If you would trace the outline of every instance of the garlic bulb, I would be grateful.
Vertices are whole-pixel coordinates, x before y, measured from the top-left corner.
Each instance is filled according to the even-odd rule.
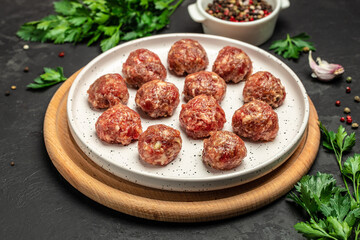
[[[344,69],[341,65],[337,64],[328,63],[328,62],[318,57],[315,62],[312,57],[312,53],[310,50],[308,60],[309,58],[309,64],[313,72],[312,77],[317,78],[324,81],[329,81],[340,75],[344,73]]]

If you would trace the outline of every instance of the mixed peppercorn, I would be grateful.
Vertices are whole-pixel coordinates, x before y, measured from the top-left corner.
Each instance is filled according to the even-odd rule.
[[[207,6],[206,12],[215,17],[224,20],[234,22],[247,22],[257,20],[265,17],[269,15],[273,11],[271,6],[266,1],[258,0],[215,0]]]
[[[345,117],[340,117],[340,121],[342,122],[346,122],[347,124],[351,124],[351,127],[355,129],[359,127],[359,124],[357,123],[353,123],[353,119],[352,119],[351,115],[347,115],[345,119]],[[343,111],[346,114],[350,114],[351,112],[350,108],[349,107],[345,107]],[[360,102],[360,98],[359,96],[355,96],[354,99],[354,101],[358,103]],[[352,76],[351,78],[350,76],[346,78],[346,82],[349,83],[353,82],[352,81]],[[345,90],[346,93],[351,93],[351,89],[350,87],[346,87]],[[338,100],[334,102],[336,106],[340,106],[341,104],[342,103]]]

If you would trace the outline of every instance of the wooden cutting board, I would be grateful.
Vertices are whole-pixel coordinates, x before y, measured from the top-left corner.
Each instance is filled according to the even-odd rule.
[[[44,134],[45,144],[49,155],[54,165],[63,177],[75,188],[90,198],[99,203],[115,210],[131,215],[152,220],[178,222],[196,222],[222,219],[244,214],[264,206],[270,203],[289,192],[297,181],[308,172],[316,157],[320,141],[320,131],[318,125],[318,116],[314,106],[310,100],[310,117],[307,130],[298,148],[288,160],[277,169],[262,177],[249,183],[227,189],[204,192],[174,192],[149,188],[132,183],[118,177],[104,170],[90,160],[78,147],[70,134],[67,122],[66,104],[69,88],[80,70],[73,75],[60,87],[51,100],[46,113],[44,123]]]

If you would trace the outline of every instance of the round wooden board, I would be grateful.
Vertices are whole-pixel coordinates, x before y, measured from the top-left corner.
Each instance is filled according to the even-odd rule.
[[[44,136],[46,148],[53,163],[62,176],[75,188],[90,198],[99,203],[115,210],[131,215],[152,220],[178,222],[197,222],[223,219],[243,214],[252,211],[268,204],[290,191],[298,180],[308,172],[316,157],[320,141],[320,131],[318,125],[318,118],[316,110],[310,100],[310,116],[307,130],[298,148],[288,160],[278,168],[261,178],[246,184],[222,190],[203,192],[173,192],[149,188],[132,183],[111,174],[101,168],[89,159],[78,147],[72,137],[68,128],[66,108],[68,90],[80,70],[74,74],[60,87],[51,100],[46,113],[44,123]]]

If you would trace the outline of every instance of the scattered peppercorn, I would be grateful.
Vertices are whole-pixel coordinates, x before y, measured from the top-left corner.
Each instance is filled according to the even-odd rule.
[[[345,122],[345,118],[343,117],[341,117],[340,120],[341,122]]]
[[[357,123],[353,123],[351,126],[352,128],[357,129],[359,126],[359,124]]]
[[[306,46],[307,47],[303,47],[302,51],[305,52],[309,52],[310,50],[310,48]]]
[[[16,164],[12,161],[11,163],[10,161],[10,165],[13,166]]]
[[[346,82],[351,83],[352,82],[352,78],[353,77],[349,76],[346,78]]]
[[[338,99],[335,103],[336,106],[340,106],[341,104],[341,103]]]
[[[63,51],[59,53],[58,56],[60,57],[64,57],[65,55],[65,53]]]
[[[29,71],[29,67],[26,66],[23,70],[24,72],[28,72]]]
[[[356,102],[360,102],[360,97],[359,96],[355,96],[354,99]]]
[[[10,95],[10,91],[5,91],[5,96],[9,96]]]
[[[351,124],[352,123],[352,119],[351,116],[348,115],[346,120],[347,124]]]
[[[213,3],[209,3],[206,12],[215,17],[224,20],[234,22],[247,22],[252,21],[263,18],[269,15],[273,11],[272,6],[267,3],[266,1],[262,0],[252,1],[254,0],[214,0]]]
[[[12,90],[16,90],[16,86],[14,85],[12,85],[11,88]]]
[[[350,93],[351,92],[351,88],[350,87],[346,87],[346,93]]]
[[[28,50],[29,48],[29,44],[28,46],[27,44],[23,46],[24,51],[25,50]]]
[[[344,113],[348,113],[347,114],[351,112],[350,108],[346,107],[344,109]]]

